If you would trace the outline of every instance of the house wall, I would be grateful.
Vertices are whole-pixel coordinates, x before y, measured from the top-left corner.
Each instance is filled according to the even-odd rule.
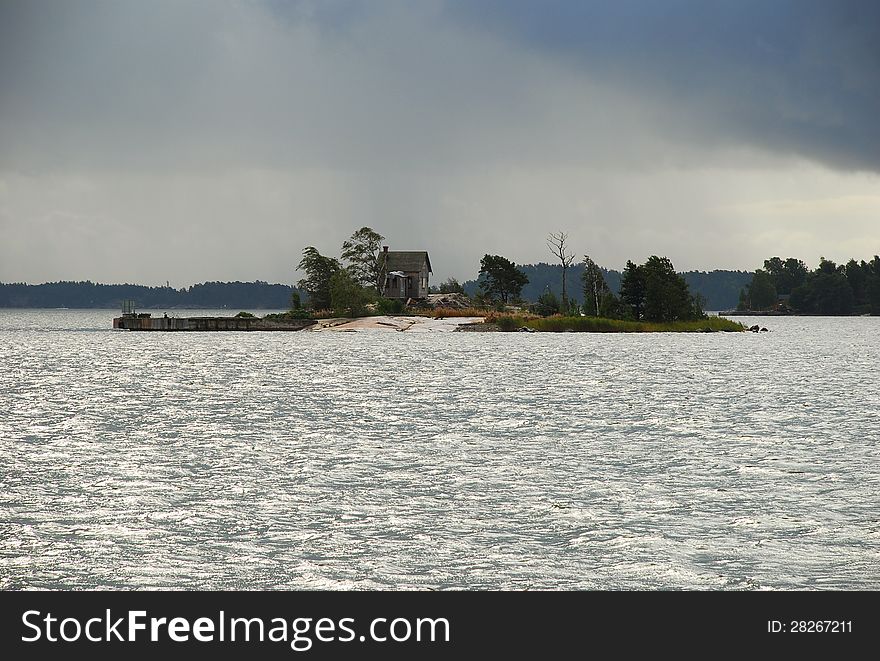
[[[412,298],[424,298],[428,296],[429,280],[429,276],[426,265],[419,271],[405,272],[405,277],[406,282],[405,291],[401,291],[400,283],[404,278],[400,278],[393,276],[388,276],[387,282],[383,295],[387,298],[399,298],[403,299]]]
[[[418,298],[427,298],[429,286],[427,265],[425,263],[417,277],[418,277],[417,282]]]

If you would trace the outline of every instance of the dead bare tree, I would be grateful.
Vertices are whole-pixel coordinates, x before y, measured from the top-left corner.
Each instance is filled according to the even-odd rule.
[[[567,253],[567,244],[568,234],[560,231],[556,233],[550,233],[547,239],[547,245],[552,254],[560,259],[562,267],[562,308],[567,314],[569,307],[567,293],[567,271],[575,258],[574,253]]]

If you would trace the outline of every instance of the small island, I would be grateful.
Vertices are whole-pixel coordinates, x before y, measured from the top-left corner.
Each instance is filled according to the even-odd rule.
[[[561,298],[548,289],[534,302],[523,301],[520,293],[529,280],[514,262],[502,256],[486,254],[480,261],[478,293],[467,297],[462,286],[452,277],[434,289],[427,282],[432,269],[428,251],[394,251],[383,245],[384,237],[364,226],[342,245],[341,260],[322,255],[312,246],[305,248],[298,268],[306,274],[297,286],[308,295],[306,306],[295,293],[290,315],[312,314],[315,318],[332,317],[351,319],[390,315],[428,316],[435,320],[468,319],[463,323],[446,323],[458,331],[587,332],[741,332],[748,329],[739,322],[706,315],[701,298],[690,293],[687,283],[667,257],[652,256],[642,265],[628,261],[622,275],[619,295],[612,293],[605,280],[604,271],[587,255],[583,255],[581,284],[582,305],[568,296],[567,272],[575,258],[568,245],[568,234],[561,232],[549,234],[546,245],[562,266]],[[367,324],[337,323],[333,327],[354,330],[365,327],[404,330],[425,326],[417,321],[399,324],[386,319]]]
[[[156,317],[135,313],[132,301],[113,325],[117,329],[169,331],[280,331],[317,330],[354,331],[372,329],[403,331],[589,332],[600,333],[691,332],[740,332],[748,330],[742,323],[705,314],[701,297],[690,292],[688,284],[667,257],[652,256],[640,266],[629,260],[622,273],[619,293],[612,292],[605,279],[604,271],[586,254],[580,264],[582,304],[568,296],[567,272],[576,257],[569,249],[566,232],[550,233],[546,245],[562,266],[561,298],[548,288],[535,302],[524,301],[521,294],[529,279],[512,261],[500,255],[485,254],[480,263],[478,293],[469,297],[456,279],[450,278],[438,287],[428,285],[433,270],[427,250],[392,250],[382,245],[385,237],[364,226],[342,244],[341,260],[321,254],[313,245],[305,248],[297,268],[305,274],[292,294],[289,311],[257,317],[245,311],[233,317]]]

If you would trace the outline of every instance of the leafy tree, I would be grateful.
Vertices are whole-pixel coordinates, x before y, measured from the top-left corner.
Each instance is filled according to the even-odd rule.
[[[866,287],[866,296],[869,310],[872,315],[880,315],[880,256],[874,256],[873,260],[868,264],[869,270],[869,274]]]
[[[548,288],[538,299],[537,303],[531,306],[531,311],[536,314],[545,317],[560,313],[560,301],[552,291]]]
[[[803,284],[809,272],[808,268],[803,261],[795,258],[788,258],[784,261],[777,256],[764,261],[764,270],[767,274],[778,295],[790,295],[793,289]]]
[[[839,269],[835,262],[828,260],[824,257],[820,257],[820,263],[817,272],[823,273],[829,275],[837,273]]]
[[[347,263],[346,267],[354,279],[362,286],[375,288],[377,294],[381,294],[385,278],[383,262],[379,257],[379,249],[384,237],[368,227],[363,227],[353,233],[349,240],[343,243],[341,256]]]
[[[335,259],[321,255],[316,248],[310,246],[303,249],[303,256],[297,268],[305,273],[305,277],[298,282],[297,286],[308,294],[311,308],[315,310],[330,309],[332,304],[331,298],[330,281],[333,275],[341,270],[341,264]]]
[[[852,313],[854,302],[852,291],[844,273],[837,270],[833,263],[823,259],[819,269],[810,274],[806,282],[792,292],[790,302],[793,308],[802,313],[824,315],[847,315]]]
[[[860,264],[853,259],[850,259],[844,268],[844,273],[852,291],[855,305],[860,306],[865,306],[868,302],[868,285],[871,275],[871,268],[869,264],[863,260]]]
[[[600,302],[600,312],[598,316],[608,318],[620,318],[626,315],[619,299],[611,291],[607,291],[603,295]]]
[[[456,278],[452,277],[441,283],[437,289],[437,292],[442,294],[459,293],[464,293],[464,290],[462,286]]]
[[[695,319],[702,316],[702,312],[697,313],[698,304],[691,295],[687,284],[683,278],[675,272],[672,262],[666,257],[651,256],[643,266],[645,277],[645,297],[644,316],[647,321],[664,322]]]
[[[347,269],[339,269],[331,276],[329,284],[331,307],[335,314],[339,316],[349,316],[353,317],[364,316],[367,312],[367,304],[376,297],[372,293],[372,289],[362,286]]]
[[[621,301],[628,309],[629,314],[626,316],[631,316],[636,320],[642,319],[645,305],[646,295],[646,275],[644,267],[635,265],[632,261],[628,260],[622,274],[621,280],[620,297]]]
[[[591,316],[595,313],[595,316],[600,316],[604,296],[610,293],[601,269],[588,255],[584,255],[583,265],[584,269],[582,276],[584,299],[584,313]]]
[[[704,317],[700,301],[691,295],[687,283],[682,276],[675,272],[672,262],[666,257],[651,256],[644,265],[638,266],[628,260],[621,281],[621,301],[628,316],[655,322],[663,322],[698,319]]]
[[[562,286],[561,307],[567,311],[569,306],[567,292],[567,282],[566,273],[576,256],[572,253],[569,253],[567,246],[568,234],[561,232],[550,233],[547,240],[547,245],[553,255],[559,258],[562,268]]]
[[[506,304],[510,301],[518,299],[524,285],[528,283],[528,278],[516,267],[515,263],[501,256],[486,254],[481,260],[480,276],[484,276],[480,284],[481,291],[493,301],[497,296],[501,303]]]
[[[752,281],[748,288],[747,299],[751,310],[766,310],[772,308],[778,300],[777,291],[770,274],[766,270],[757,269],[754,274]]]

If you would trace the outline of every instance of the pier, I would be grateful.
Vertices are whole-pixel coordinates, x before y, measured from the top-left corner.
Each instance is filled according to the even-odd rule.
[[[121,316],[113,319],[113,328],[118,329],[138,331],[298,331],[316,324],[314,320],[306,319],[266,320],[256,317],[153,317],[148,313],[126,313]]]

